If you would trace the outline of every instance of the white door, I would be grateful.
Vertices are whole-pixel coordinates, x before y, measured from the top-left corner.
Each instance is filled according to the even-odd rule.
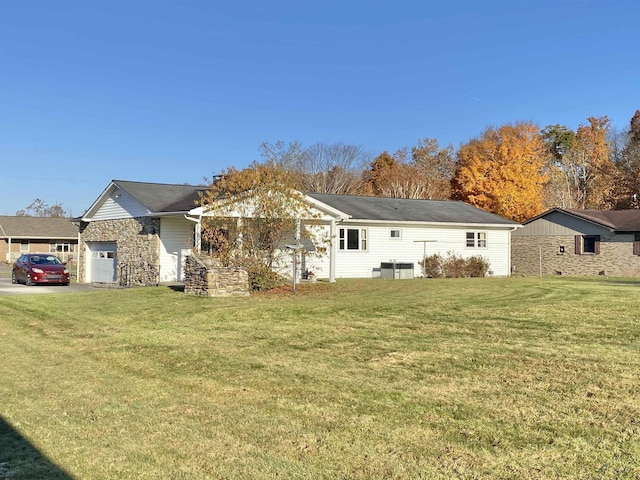
[[[160,241],[161,245],[160,254],[160,282],[167,282],[182,281],[184,278],[184,263],[186,258],[191,252],[193,244],[195,226],[194,222],[189,221],[181,217],[167,217],[161,219],[160,236]]]

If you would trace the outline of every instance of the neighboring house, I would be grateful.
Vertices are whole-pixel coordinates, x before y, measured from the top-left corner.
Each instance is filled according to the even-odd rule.
[[[117,283],[131,285],[149,285],[182,280],[184,261],[194,245],[194,221],[187,219],[185,215],[195,206],[199,199],[199,192],[206,190],[204,186],[165,184],[113,180],[85,213],[75,220],[80,226],[79,263],[78,281],[85,283]]]
[[[319,255],[313,245],[302,243],[305,248],[298,272],[312,270],[317,278],[337,279],[379,276],[381,263],[413,264],[413,275],[421,276],[420,262],[425,255],[454,253],[464,258],[481,254],[489,263],[491,276],[509,276],[511,268],[510,259],[511,233],[519,224],[461,202],[401,199],[321,194],[308,194],[305,199],[320,216],[319,225],[311,226],[301,219],[304,227],[324,229],[327,238],[332,239],[325,255]],[[114,282],[145,285],[182,280],[185,259],[199,244],[200,221],[206,210],[196,205],[205,186],[171,185],[113,180],[83,216],[75,220],[80,224],[79,282]],[[280,265],[282,273],[291,274],[292,256],[285,256],[288,262]]]
[[[30,252],[47,253],[55,253],[62,261],[71,263],[75,261],[78,241],[78,228],[69,219],[56,217],[6,216],[0,216],[0,260],[12,264],[21,254]]]
[[[528,275],[578,275],[640,276],[640,209],[609,211],[554,208],[523,223],[523,228],[513,233],[512,241],[512,262],[515,274]]]

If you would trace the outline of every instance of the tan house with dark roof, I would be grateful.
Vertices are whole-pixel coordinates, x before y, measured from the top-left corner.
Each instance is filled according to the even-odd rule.
[[[554,208],[540,215],[523,222],[523,227],[512,233],[512,267],[515,275],[560,275],[581,276],[598,275],[640,277],[640,210],[636,209],[607,211]]]
[[[49,217],[14,216],[0,216],[0,262],[13,263],[21,254],[31,252],[54,253],[63,261],[72,263],[77,259],[78,227],[67,218]]]

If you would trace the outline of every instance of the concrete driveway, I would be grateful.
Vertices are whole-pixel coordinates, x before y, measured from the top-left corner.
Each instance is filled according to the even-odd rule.
[[[0,269],[0,295],[40,294],[53,293],[68,293],[92,290],[91,286],[87,284],[76,284],[72,282],[69,286],[55,285],[40,285],[28,286],[21,284],[11,284],[11,268],[3,266]]]

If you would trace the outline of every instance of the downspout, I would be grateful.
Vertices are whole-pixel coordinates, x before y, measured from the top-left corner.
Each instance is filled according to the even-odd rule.
[[[76,264],[76,281],[80,281],[80,268],[81,246],[81,239],[80,228],[78,228],[77,255],[78,256]],[[85,283],[84,280],[85,280],[83,277],[83,283]],[[77,226],[80,227],[80,225]]]
[[[198,215],[198,218],[194,218],[190,217],[185,214],[184,218],[188,220],[196,223],[195,227],[194,240],[194,247],[195,251],[199,254],[201,253],[201,237],[202,225],[201,221],[202,217]]]
[[[511,258],[512,232],[516,231],[516,230],[521,227],[517,226],[512,228],[509,232],[508,253],[508,277],[511,277],[512,271]]]

